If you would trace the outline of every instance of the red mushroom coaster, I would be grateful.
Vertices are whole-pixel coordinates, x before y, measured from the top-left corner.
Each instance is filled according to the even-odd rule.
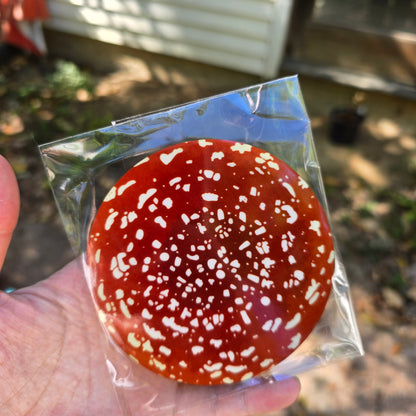
[[[99,209],[91,229],[87,253],[87,263],[91,273],[93,293],[100,318],[117,344],[138,363],[166,377],[179,381],[196,384],[219,384],[243,381],[269,369],[291,354],[305,339],[319,320],[330,292],[334,265],[334,250],[330,229],[323,208],[305,181],[283,162],[264,150],[242,143],[220,140],[196,140],[175,145],[153,154],[143,160],[125,174],[110,191]]]

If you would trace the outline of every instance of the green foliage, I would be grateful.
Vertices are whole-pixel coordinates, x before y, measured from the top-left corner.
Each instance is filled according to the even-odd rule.
[[[92,90],[92,80],[90,76],[87,72],[81,70],[75,63],[61,60],[57,62],[55,70],[49,79],[50,84],[53,96],[68,99],[72,99],[76,97],[76,94],[79,89],[85,89],[91,92]]]
[[[27,98],[37,93],[38,89],[38,85],[32,84],[24,84],[17,90],[18,97],[22,99]]]
[[[409,237],[415,246],[416,242],[416,201],[405,194],[397,191],[394,191],[390,193],[390,197],[396,208],[393,214],[389,216],[386,226],[387,229],[393,238],[400,239]]]

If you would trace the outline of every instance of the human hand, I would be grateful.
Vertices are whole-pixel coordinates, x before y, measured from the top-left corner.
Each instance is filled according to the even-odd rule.
[[[32,286],[18,290],[10,294],[0,292],[0,415],[7,416],[69,415],[74,416],[87,415],[118,416],[123,414],[106,364],[106,341],[96,315],[86,283],[83,278],[81,264],[75,260],[45,280]],[[156,379],[155,391],[146,390],[147,397],[143,397],[143,391],[127,405],[134,415],[161,415],[165,416],[183,415],[218,416],[245,416],[273,411],[289,406],[298,396],[300,387],[296,378],[289,378],[279,381],[259,383],[249,389],[234,390],[232,394],[222,394],[230,391],[230,386],[216,387],[186,386],[151,373],[146,369],[138,367],[137,371],[142,380]],[[0,156],[0,269],[3,262],[18,216],[19,196],[16,180],[12,170],[4,158]],[[160,403],[172,403],[162,409],[158,409]],[[187,403],[197,403],[196,407],[188,408]]]

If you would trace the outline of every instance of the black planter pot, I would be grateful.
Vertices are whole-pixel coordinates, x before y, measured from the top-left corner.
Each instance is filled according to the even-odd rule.
[[[352,144],[356,141],[358,134],[360,125],[361,125],[365,118],[365,111],[361,108],[334,108],[329,115],[329,135],[330,139],[333,143],[344,144]]]

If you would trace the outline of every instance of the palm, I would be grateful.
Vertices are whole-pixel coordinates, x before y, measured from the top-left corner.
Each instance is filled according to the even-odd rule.
[[[12,296],[0,292],[0,378],[2,387],[0,391],[0,414],[4,416],[36,415],[90,415],[117,416],[123,414],[106,365],[107,344],[93,307],[87,286],[83,279],[80,264],[74,261],[42,283],[17,291]],[[296,398],[299,388],[297,381],[292,379],[272,384],[264,383],[244,392],[231,388],[209,388],[185,386],[156,375],[136,365],[132,368],[141,385],[136,388],[122,389],[125,393],[122,408],[136,415],[184,415],[188,414],[215,415],[246,415],[279,409],[288,405]],[[0,201],[0,265],[14,225],[16,215],[11,209],[17,205],[10,202],[17,193],[9,192],[14,183],[9,168],[0,157],[0,192],[8,197],[10,201]]]

